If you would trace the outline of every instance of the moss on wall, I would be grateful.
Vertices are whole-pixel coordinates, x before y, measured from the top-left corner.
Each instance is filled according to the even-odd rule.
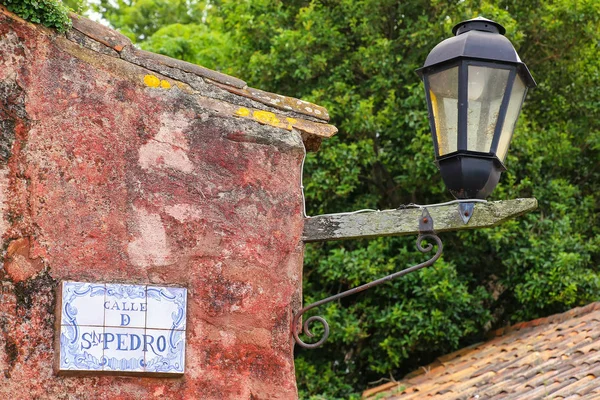
[[[68,30],[71,26],[71,22],[68,14],[70,10],[67,6],[63,4],[61,0],[0,0],[0,4],[6,6],[8,10],[16,14],[26,20],[36,23],[40,23],[50,28],[54,28],[60,32]]]

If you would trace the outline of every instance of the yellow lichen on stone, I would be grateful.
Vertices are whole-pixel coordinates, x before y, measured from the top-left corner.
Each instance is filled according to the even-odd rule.
[[[287,117],[286,120],[288,123],[288,127],[286,128],[290,130],[294,127],[292,126],[297,123],[297,120],[294,118]]]
[[[161,88],[166,89],[167,89],[171,88],[171,84],[167,81],[165,80],[161,80],[160,84]]]
[[[274,126],[278,126],[280,122],[280,121],[274,113],[266,111],[262,111],[258,110],[253,112],[253,115],[254,119],[262,123]]]
[[[159,87],[161,84],[161,80],[155,76],[153,75],[145,75],[144,78],[144,82],[147,86],[155,88]]]
[[[235,114],[239,116],[246,117],[248,117],[250,114],[250,110],[246,108],[242,107],[238,109]]]
[[[193,94],[191,95],[197,94],[191,87],[186,84],[182,82],[177,81],[173,81],[172,83],[171,81],[171,87],[176,87],[183,92],[189,94]]]

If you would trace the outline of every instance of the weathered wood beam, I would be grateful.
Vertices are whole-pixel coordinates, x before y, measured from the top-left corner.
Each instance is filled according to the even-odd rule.
[[[417,208],[399,209],[351,214],[325,215],[306,218],[302,241],[307,242],[314,242],[346,239],[369,238],[384,236],[396,236],[418,234],[418,221],[423,209]],[[496,226],[509,219],[514,218],[529,212],[537,208],[537,198],[524,198],[475,204],[473,213],[469,222],[465,224],[460,216],[458,204],[427,207],[434,222],[434,228],[436,232],[440,232],[490,227]]]

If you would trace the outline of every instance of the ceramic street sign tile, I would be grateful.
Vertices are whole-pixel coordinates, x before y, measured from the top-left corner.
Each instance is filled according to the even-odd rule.
[[[103,355],[104,371],[112,371],[145,372],[145,354],[144,347],[147,342],[145,334],[145,329],[131,328],[127,328],[105,327],[105,331],[104,338],[106,346],[104,346]]]
[[[184,349],[185,347],[185,331],[177,330],[147,330],[147,332],[151,332],[157,340],[154,346],[149,346],[148,350],[145,354],[145,358],[146,372],[153,372],[157,373],[170,372],[174,373],[177,372],[183,373],[185,365]],[[176,352],[169,349],[178,349]]]
[[[102,309],[104,304],[105,288],[104,284],[65,282],[63,284],[63,303],[61,321],[61,325],[88,326],[98,326],[102,327],[104,324],[104,312],[100,312],[94,311]]]
[[[103,305],[104,309],[105,326],[116,327],[126,326],[130,328],[146,328],[146,286],[136,285],[106,284],[106,288]]]
[[[101,362],[103,355],[103,347],[101,344],[103,333],[103,327],[68,325],[61,325],[60,342],[61,340],[60,353],[60,368],[66,370],[93,371],[103,371],[103,365]]]
[[[87,371],[109,371],[115,373],[157,373],[169,375],[180,375],[184,373],[185,361],[185,341],[187,289],[181,288],[146,285],[88,283],[65,281],[61,284],[60,330],[58,372]]]
[[[148,307],[153,310],[147,314],[147,321],[146,328],[159,329],[165,329],[186,330],[186,289],[181,288],[161,287],[153,287],[149,286],[147,290],[147,299]]]

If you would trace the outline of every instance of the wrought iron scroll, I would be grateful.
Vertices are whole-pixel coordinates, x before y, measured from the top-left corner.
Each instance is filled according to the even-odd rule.
[[[304,348],[313,349],[319,347],[327,340],[330,330],[328,323],[323,317],[317,316],[312,316],[306,319],[303,324],[299,324],[303,314],[312,309],[333,301],[358,293],[376,286],[393,279],[432,265],[438,260],[442,253],[443,247],[442,242],[433,229],[433,220],[425,207],[419,221],[419,235],[416,241],[416,247],[422,253],[429,253],[433,248],[433,244],[429,243],[425,246],[421,245],[425,239],[429,239],[433,241],[437,247],[435,254],[428,260],[422,263],[418,264],[368,283],[327,298],[311,304],[303,308],[294,316],[292,330],[294,338],[297,344]],[[311,338],[315,336],[310,329],[310,325],[316,321],[320,322],[324,329],[323,335],[316,343],[306,343],[298,337],[302,333]]]

